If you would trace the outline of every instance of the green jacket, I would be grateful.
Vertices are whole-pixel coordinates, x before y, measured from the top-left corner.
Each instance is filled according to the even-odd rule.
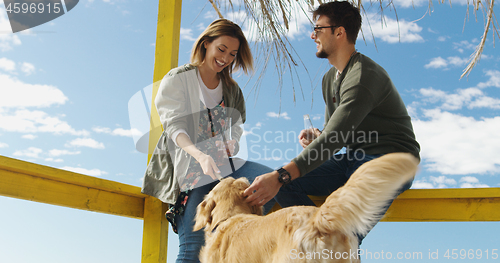
[[[396,152],[408,152],[419,158],[420,147],[416,140],[411,121],[404,103],[386,71],[379,65],[369,58],[358,53],[353,55],[340,76],[336,80],[337,70],[333,67],[324,75],[322,85],[323,95],[326,106],[325,113],[325,125],[321,135],[317,138],[298,156],[293,160],[301,171],[301,176],[311,171],[327,160],[344,147],[351,151],[362,151],[366,154],[382,154]]]
[[[170,139],[173,133],[180,129],[184,129],[188,134],[194,144],[196,144],[200,115],[200,88],[197,75],[197,68],[188,64],[169,71],[161,81],[155,100],[155,104],[164,130],[153,153],[145,173],[142,188],[142,193],[153,196],[166,203],[174,204],[179,194],[179,180],[186,175],[191,156],[173,143]],[[243,132],[239,125],[245,122],[245,103],[242,91],[238,85],[228,86],[223,83],[223,96],[228,116],[231,116],[233,121],[232,138],[238,141]]]

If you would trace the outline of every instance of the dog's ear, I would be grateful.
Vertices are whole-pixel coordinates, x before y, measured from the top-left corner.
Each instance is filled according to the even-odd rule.
[[[251,206],[247,204],[250,208],[250,212],[253,214],[261,216],[263,215],[263,206]],[[239,193],[241,196],[243,204],[244,203],[247,203],[244,201],[246,197],[244,194],[244,191],[240,191]],[[246,189],[245,187],[244,189]]]
[[[195,219],[195,224],[193,228],[193,231],[197,231],[208,225],[212,223],[212,211],[215,207],[216,204],[214,200],[210,198],[207,198],[198,205],[197,209],[197,213]]]

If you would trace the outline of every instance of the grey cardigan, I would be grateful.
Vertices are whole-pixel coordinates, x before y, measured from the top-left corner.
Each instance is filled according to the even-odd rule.
[[[153,196],[166,203],[175,204],[180,190],[178,182],[186,174],[191,156],[174,144],[170,138],[175,131],[184,128],[195,145],[196,143],[200,114],[200,88],[197,75],[197,67],[187,64],[171,70],[165,75],[160,84],[155,100],[155,104],[164,130],[158,142],[144,176],[142,193]],[[233,118],[232,138],[238,141],[244,131],[238,126],[246,121],[244,95],[238,85],[228,86],[223,81],[223,93],[227,114]]]

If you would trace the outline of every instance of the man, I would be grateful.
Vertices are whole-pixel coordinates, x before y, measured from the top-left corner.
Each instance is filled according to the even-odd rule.
[[[399,94],[386,71],[369,58],[357,52],[355,48],[356,39],[361,26],[361,16],[359,10],[347,1],[335,2],[321,4],[313,13],[313,18],[316,23],[311,37],[317,45],[317,57],[326,58],[333,67],[324,75],[322,85],[323,95],[326,106],[324,131],[302,130],[299,136],[300,144],[305,148],[300,155],[278,170],[259,176],[245,192],[248,202],[253,205],[262,205],[274,197],[282,207],[297,205],[315,205],[307,195],[328,195],[346,183],[352,173],[364,163],[385,154],[393,152],[409,152],[419,158],[420,147],[415,138],[410,118]],[[411,187],[410,181],[401,189],[400,193]],[[334,155],[340,151],[344,146],[345,153]],[[364,236],[358,235],[360,243]]]

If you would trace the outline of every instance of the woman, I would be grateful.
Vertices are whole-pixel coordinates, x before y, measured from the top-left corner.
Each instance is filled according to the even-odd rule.
[[[251,182],[256,176],[273,171],[269,167],[236,158],[228,158],[237,152],[239,148],[237,142],[242,134],[242,129],[236,124],[245,122],[245,104],[242,91],[231,76],[233,70],[242,69],[246,74],[253,66],[251,51],[240,27],[229,20],[219,19],[210,24],[194,43],[191,56],[191,63],[171,70],[162,80],[155,102],[164,130],[160,143],[168,144],[168,152],[164,154],[168,167],[161,167],[162,173],[156,174],[147,169],[142,192],[156,197],[171,206],[166,215],[174,230],[178,233],[180,246],[177,262],[199,262],[198,257],[199,252],[204,243],[204,231],[192,232],[197,206],[215,185],[221,177],[229,175],[236,178],[246,176]],[[269,209],[272,203],[267,203],[265,210]]]

